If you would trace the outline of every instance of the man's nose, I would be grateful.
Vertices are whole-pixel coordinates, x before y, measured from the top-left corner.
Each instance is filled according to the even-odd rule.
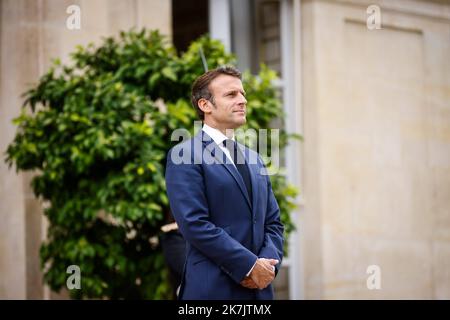
[[[244,105],[247,104],[247,101],[244,95],[240,94],[238,104],[242,105],[243,103]]]

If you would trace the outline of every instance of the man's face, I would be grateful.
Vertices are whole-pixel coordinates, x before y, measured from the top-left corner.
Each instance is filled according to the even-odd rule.
[[[228,75],[219,75],[209,84],[209,89],[213,96],[214,103],[209,114],[205,114],[205,120],[219,129],[235,129],[246,123],[246,104],[247,102],[241,80],[235,77]]]

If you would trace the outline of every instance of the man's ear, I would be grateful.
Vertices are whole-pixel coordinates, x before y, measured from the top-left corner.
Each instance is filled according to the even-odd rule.
[[[198,107],[202,110],[204,114],[208,114],[211,113],[212,104],[209,100],[202,98],[198,100]]]

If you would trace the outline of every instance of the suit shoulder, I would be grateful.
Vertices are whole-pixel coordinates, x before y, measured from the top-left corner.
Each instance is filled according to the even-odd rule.
[[[193,146],[195,137],[193,137],[178,143],[176,145],[169,149],[168,154],[169,154],[175,149],[180,149],[189,148]]]
[[[167,163],[182,164],[195,164],[200,163],[197,158],[202,156],[202,141],[197,138],[199,137],[195,136],[185,140],[177,144],[170,149],[167,154]]]

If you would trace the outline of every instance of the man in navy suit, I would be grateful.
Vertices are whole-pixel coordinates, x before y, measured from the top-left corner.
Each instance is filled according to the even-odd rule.
[[[180,231],[187,242],[186,258],[179,295],[179,299],[273,299],[273,289],[271,284],[279,269],[283,253],[283,226],[280,220],[280,210],[272,190],[271,183],[261,159],[257,153],[234,141],[234,130],[246,123],[246,99],[241,80],[241,73],[233,67],[223,67],[206,72],[195,81],[192,88],[192,102],[204,123],[201,131],[195,137],[177,145],[169,151],[166,169],[166,185],[171,209]]]

